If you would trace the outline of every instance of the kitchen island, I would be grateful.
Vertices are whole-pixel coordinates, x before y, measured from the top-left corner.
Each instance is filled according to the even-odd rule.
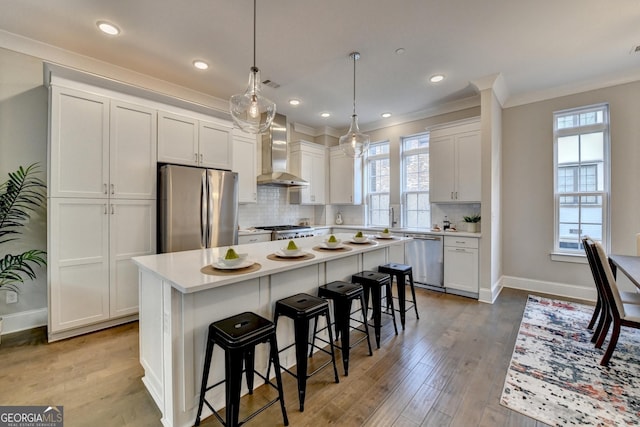
[[[409,239],[398,237],[391,239],[371,239],[365,244],[344,244],[343,250],[324,250],[319,248],[326,236],[308,237],[294,240],[305,253],[302,258],[278,258],[273,255],[287,243],[276,241],[234,246],[238,253],[246,253],[256,264],[246,269],[235,271],[221,271],[211,268],[211,264],[226,253],[227,247],[171,253],[132,258],[139,268],[140,361],[144,371],[143,382],[162,413],[162,425],[167,426],[184,427],[193,425],[197,409],[208,325],[213,322],[249,310],[271,320],[275,301],[303,291],[315,295],[319,286],[335,280],[349,281],[352,274],[366,269],[377,270],[378,266],[398,259],[392,259]],[[220,349],[215,348],[209,383],[224,379],[224,360]],[[278,326],[278,344],[281,349],[293,341],[293,324],[283,319]],[[267,346],[259,346],[256,350],[256,369],[265,373],[267,364]],[[224,387],[218,387],[207,394],[216,409],[224,406]],[[295,364],[295,352],[291,349],[281,354],[281,365],[290,367]],[[337,238],[348,241],[352,234],[336,234]],[[204,407],[203,418],[211,414]]]

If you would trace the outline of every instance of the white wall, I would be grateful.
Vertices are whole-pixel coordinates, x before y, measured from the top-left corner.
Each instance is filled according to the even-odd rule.
[[[0,49],[0,182],[7,181],[8,173],[14,171],[20,166],[25,166],[36,162],[40,163],[40,178],[46,181],[47,129],[47,91],[42,85],[42,60],[6,50]],[[46,310],[47,305],[46,268],[36,268],[37,279],[33,281],[28,280],[22,285],[18,303],[5,305],[5,293],[0,291],[0,315],[5,317],[4,331],[9,331],[15,328],[22,329],[19,325],[15,327],[11,314]],[[18,254],[30,249],[46,250],[46,205],[35,212],[27,226],[22,229],[23,234],[19,240],[0,245],[0,256],[10,253]],[[40,313],[40,318],[46,322],[46,313]]]
[[[611,253],[635,255],[635,234],[640,231],[640,194],[637,187],[640,182],[640,122],[637,115],[640,110],[640,82],[636,82],[504,109],[503,114],[503,197],[502,201],[503,253],[503,274],[518,284],[524,278],[531,286],[544,288],[557,293],[566,292],[587,296],[595,296],[591,274],[588,265],[550,261],[550,254],[553,248],[554,229],[553,164],[553,138],[552,119],[554,111],[605,102],[610,103],[611,133]]]

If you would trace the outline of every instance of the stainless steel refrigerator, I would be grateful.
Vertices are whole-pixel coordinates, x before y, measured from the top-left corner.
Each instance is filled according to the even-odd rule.
[[[162,165],[159,169],[159,185],[158,232],[159,252],[163,253],[231,245],[237,244],[238,178],[237,173],[233,172],[176,165]]]

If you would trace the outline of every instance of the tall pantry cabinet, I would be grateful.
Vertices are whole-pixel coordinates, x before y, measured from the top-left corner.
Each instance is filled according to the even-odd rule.
[[[56,340],[136,319],[138,310],[138,273],[131,257],[156,253],[156,203],[157,111],[136,103],[129,97],[95,87],[52,76],[49,85],[48,206],[48,253],[49,341]]]

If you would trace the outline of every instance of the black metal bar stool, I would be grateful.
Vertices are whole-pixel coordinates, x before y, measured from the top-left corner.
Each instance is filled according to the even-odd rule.
[[[387,308],[386,313],[392,316],[396,336],[398,333],[395,316],[395,310],[393,304],[393,300],[391,292],[391,275],[384,273],[380,273],[372,271],[363,271],[352,276],[352,282],[361,284],[364,289],[364,293],[365,305],[368,310],[369,294],[371,294],[371,301],[377,349],[380,348],[380,341],[381,319],[382,309],[381,290],[384,286],[386,293]]]
[[[305,293],[301,293],[277,301],[274,314],[274,323],[277,327],[279,316],[285,316],[291,318],[294,323],[295,342],[281,349],[280,353],[295,345],[296,351],[296,374],[285,367],[280,368],[297,378],[300,412],[304,412],[304,407],[307,379],[328,365],[333,363],[335,382],[339,382],[335,358],[332,333],[329,331],[330,342],[330,352],[315,344],[315,335],[309,343],[310,322],[314,320],[316,324],[320,316],[325,316],[327,324],[331,324],[331,319],[328,301]],[[308,361],[306,356],[310,345],[312,353],[315,348],[331,356],[330,360],[320,366],[311,373],[307,372]],[[268,378],[271,365],[270,361],[267,373]],[[279,368],[276,364],[276,373],[279,373]]]
[[[405,328],[405,313],[413,307],[414,308],[417,319],[419,319],[412,272],[412,267],[413,266],[395,263],[390,263],[378,267],[378,272],[390,274],[393,280],[395,276],[398,290],[397,295],[401,323],[403,331]],[[406,305],[406,278],[409,277],[410,288],[412,296],[411,304],[408,308]]]
[[[366,306],[364,298],[364,293],[362,285],[339,281],[335,281],[319,287],[318,295],[322,298],[333,300],[334,309],[336,340],[341,337],[341,346],[335,346],[341,349],[344,371],[347,377],[348,375],[350,349],[366,339],[368,346],[370,356],[373,356],[367,323]],[[350,334],[351,330],[357,330],[364,334],[354,342],[350,344]],[[360,310],[351,312],[352,304],[354,300],[360,300]],[[328,328],[331,337],[331,326],[329,323],[327,327],[320,330],[314,329],[314,339],[318,332]],[[351,327],[351,320],[358,322],[365,328]],[[356,318],[352,318],[351,315],[359,311],[362,315],[362,321]],[[324,341],[321,337],[317,339]]]
[[[210,324],[209,328],[199,403],[195,426],[199,426],[203,407],[205,403],[221,423],[227,427],[235,427],[245,423],[278,401],[280,401],[284,425],[288,427],[288,419],[284,402],[275,327],[274,323],[262,317],[250,312],[245,312]],[[243,362],[245,366],[246,379],[249,390],[249,394],[253,394],[253,385],[254,373],[264,379],[265,383],[275,388],[278,392],[278,397],[269,402],[243,420],[239,421],[239,411]],[[270,361],[276,365],[276,385],[254,370],[254,363],[255,345],[268,342],[270,345]],[[225,379],[210,386],[207,385],[213,350],[215,343],[225,351]],[[226,408],[226,420],[222,419],[205,397],[206,392],[225,382]]]

